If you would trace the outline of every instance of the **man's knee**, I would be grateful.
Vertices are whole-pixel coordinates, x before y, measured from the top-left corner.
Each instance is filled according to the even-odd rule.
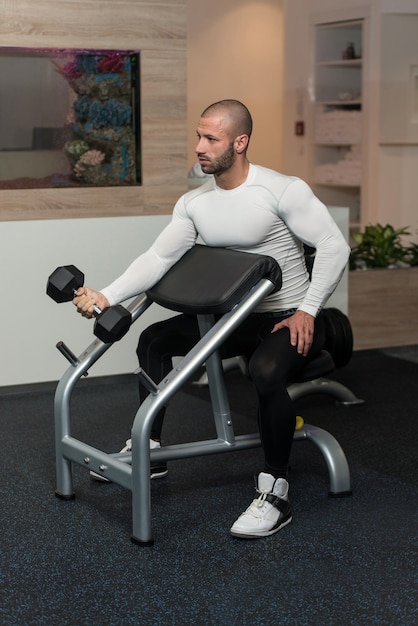
[[[199,331],[196,319],[191,316],[179,315],[155,323],[146,328],[140,335],[137,350],[137,356],[143,356],[148,355],[151,351],[155,354],[160,354],[166,356],[181,356],[186,354],[195,344],[199,338]]]
[[[142,331],[140,335],[136,352],[138,357],[139,357],[148,351],[150,345],[154,344],[161,336],[161,332],[160,323],[152,324]]]
[[[282,363],[280,357],[276,356],[273,358],[264,354],[260,354],[256,352],[249,361],[249,374],[254,383],[255,386],[259,393],[269,393],[281,386],[286,386],[286,379],[287,369],[286,365]]]

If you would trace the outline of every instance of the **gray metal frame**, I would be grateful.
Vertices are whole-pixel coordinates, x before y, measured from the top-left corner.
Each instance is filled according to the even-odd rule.
[[[56,389],[55,400],[56,496],[63,499],[73,499],[72,462],[93,471],[132,491],[132,541],[141,545],[152,545],[154,541],[151,526],[151,502],[150,461],[167,461],[252,448],[260,445],[259,434],[235,436],[224,381],[222,365],[218,349],[226,338],[274,287],[268,279],[262,279],[231,311],[225,314],[217,321],[210,315],[198,315],[202,338],[158,385],[149,380],[145,372],[139,370],[138,374],[152,391],[139,408],[134,419],[131,436],[132,440],[132,454],[108,454],[72,437],[70,403],[72,393],[77,382],[111,346],[96,339],[76,360],[64,374]],[[217,439],[173,445],[150,451],[149,442],[153,420],[160,409],[203,364],[207,371]],[[310,440],[319,448],[326,462],[330,483],[330,495],[339,496],[351,493],[350,473],[347,461],[342,448],[333,436],[325,430],[307,424],[295,432],[295,440]],[[145,294],[133,301],[129,307],[134,321],[153,303]]]

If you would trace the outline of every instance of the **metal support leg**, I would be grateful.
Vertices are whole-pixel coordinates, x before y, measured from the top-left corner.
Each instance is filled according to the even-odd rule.
[[[305,424],[301,429],[295,432],[294,440],[301,440],[305,439],[313,442],[319,449],[326,463],[329,475],[330,483],[330,488],[329,495],[333,497],[351,495],[351,485],[349,468],[345,454],[337,440],[328,431],[311,425]]]
[[[205,365],[208,379],[212,410],[217,434],[219,439],[233,445],[235,439],[227,391],[225,386],[223,366],[219,351],[217,349],[206,361]],[[214,316],[199,315],[198,320],[201,338],[214,326]]]
[[[78,381],[87,371],[90,365],[96,361],[108,347],[97,339],[91,344],[83,354],[79,357],[76,365],[71,367],[65,372],[58,385],[55,393],[54,404],[55,426],[56,475],[56,496],[62,499],[74,499],[71,462],[64,453],[63,442],[71,437],[71,413],[70,408],[71,396],[75,386]]]
[[[106,344],[96,338],[81,355],[72,361],[72,365],[67,369],[59,382],[55,393],[54,404],[55,430],[56,472],[56,496],[65,500],[74,499],[72,475],[72,461],[78,462],[81,452],[82,444],[71,437],[71,415],[70,406],[72,393],[77,382],[87,373],[89,369],[113,344]],[[133,322],[153,303],[146,295],[142,295],[131,302],[128,308],[132,315]],[[126,476],[122,475],[122,483],[126,483]],[[98,459],[101,451],[96,451]],[[81,461],[86,467],[88,463]],[[108,455],[104,455],[106,459]]]
[[[312,394],[323,394],[332,396],[341,404],[348,406],[361,404],[365,401],[357,397],[352,391],[342,384],[336,381],[326,378],[317,378],[309,381],[292,383],[288,388],[289,395],[293,401]]]

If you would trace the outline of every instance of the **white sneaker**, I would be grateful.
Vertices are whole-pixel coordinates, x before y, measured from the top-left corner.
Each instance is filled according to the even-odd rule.
[[[150,479],[157,478],[162,478],[168,475],[167,463],[161,463],[157,464],[155,462],[151,464],[150,472],[151,471]],[[90,470],[90,476],[95,480],[103,482],[111,482],[107,478],[102,475],[96,473]],[[120,450],[120,454],[126,453],[130,453],[132,450],[132,439],[127,439],[124,447]],[[150,450],[162,447],[161,446],[160,442],[150,439]]]
[[[167,462],[151,462],[150,467],[150,479],[163,478],[168,475]],[[150,449],[161,448],[161,443],[150,438]]]
[[[256,491],[260,494],[258,498],[254,500],[249,507],[236,521],[230,529],[231,534],[236,537],[250,539],[272,535],[291,522],[292,518],[290,504],[288,500],[288,492],[289,486],[286,480],[282,478],[275,479],[272,475],[263,472],[259,474],[256,486]]]

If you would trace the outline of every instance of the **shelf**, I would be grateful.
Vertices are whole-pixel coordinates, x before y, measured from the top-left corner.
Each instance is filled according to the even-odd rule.
[[[362,222],[362,180],[364,173],[362,165],[362,145],[364,145],[364,120],[363,101],[367,95],[363,72],[364,62],[362,57],[363,43],[363,19],[322,24],[315,26],[314,73],[314,91],[315,97],[312,103],[311,166],[311,180],[320,199],[328,205],[349,207],[351,227]],[[354,49],[354,58],[351,50],[351,45]]]
[[[355,100],[333,100],[321,101],[317,100],[315,103],[316,105],[329,106],[361,106],[362,104],[362,100],[357,99]]]
[[[362,58],[357,58],[353,59],[345,60],[344,59],[329,61],[322,61],[315,64],[319,67],[362,67]]]
[[[330,30],[335,31],[339,29],[344,30],[351,28],[359,29],[362,25],[362,19],[360,18],[358,19],[354,19],[337,21],[333,21],[328,23],[320,24],[317,27],[318,31],[325,31]]]
[[[336,141],[332,142],[320,141],[315,141],[314,140],[313,145],[321,147],[337,147],[335,148],[344,147],[349,147],[359,145],[361,145],[361,141]]]
[[[360,183],[356,184],[350,184],[338,182],[326,182],[322,181],[314,180],[314,184],[317,185],[331,187],[345,188],[356,189],[360,189],[361,185]]]

